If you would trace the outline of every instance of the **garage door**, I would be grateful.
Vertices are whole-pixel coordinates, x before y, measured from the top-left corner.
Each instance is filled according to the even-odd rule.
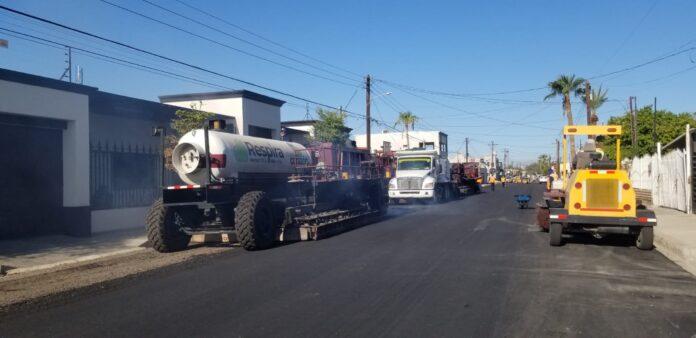
[[[42,235],[62,232],[61,212],[62,208],[62,130],[65,126],[64,122],[48,120],[20,117],[0,113],[0,239]]]

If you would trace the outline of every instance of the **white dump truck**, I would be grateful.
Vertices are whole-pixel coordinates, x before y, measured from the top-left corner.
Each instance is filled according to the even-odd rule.
[[[415,149],[396,152],[396,161],[397,165],[395,177],[390,180],[388,191],[390,200],[397,203],[401,200],[419,200],[437,202],[445,201],[459,195],[459,191],[455,187],[451,180],[450,165],[446,155],[442,156],[438,150],[421,150]]]

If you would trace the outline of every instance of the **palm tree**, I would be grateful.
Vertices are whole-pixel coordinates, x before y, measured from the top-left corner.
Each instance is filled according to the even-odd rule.
[[[600,86],[597,90],[592,89],[591,94],[589,100],[589,105],[591,113],[591,117],[590,121],[592,125],[596,125],[598,118],[596,112],[602,105],[608,101],[607,95],[608,91]],[[585,94],[583,89],[583,94],[582,96],[583,102],[587,102],[586,94]]]
[[[569,125],[574,125],[571,107],[570,95],[572,94],[577,97],[582,94],[583,91],[581,87],[585,80],[577,76],[573,75],[561,75],[554,81],[548,83],[548,87],[551,92],[543,99],[546,100],[558,96],[562,96],[563,98],[562,105],[563,103],[564,114],[566,117]],[[569,138],[570,142],[571,160],[575,157],[575,140],[573,134]]]
[[[409,111],[405,112],[400,112],[396,122],[397,126],[399,124],[403,125],[406,133],[406,138],[407,148],[410,148],[409,129],[414,130],[415,123],[418,119],[418,117]]]

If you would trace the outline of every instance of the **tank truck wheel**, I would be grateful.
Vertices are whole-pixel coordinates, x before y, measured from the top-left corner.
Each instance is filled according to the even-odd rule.
[[[549,229],[549,236],[550,242],[549,242],[551,246],[560,246],[562,243],[562,224],[558,223],[551,223]]]
[[[176,223],[176,213],[174,209],[163,205],[162,199],[158,199],[153,204],[148,212],[146,219],[147,227],[147,236],[150,243],[155,250],[159,252],[170,252],[182,250],[186,248],[190,242],[191,236],[181,231]]]
[[[263,250],[271,247],[273,243],[275,235],[274,230],[274,218],[272,206],[265,193],[261,191],[251,191],[243,195],[235,209],[235,225],[238,239],[242,247],[247,250]]]
[[[636,245],[638,249],[645,250],[649,250],[653,249],[653,227],[642,227],[638,236],[636,240]]]

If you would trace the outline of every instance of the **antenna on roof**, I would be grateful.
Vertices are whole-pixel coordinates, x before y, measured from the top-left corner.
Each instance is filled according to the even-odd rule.
[[[304,117],[305,120],[310,120],[311,118],[311,117],[309,109],[309,105],[306,101],[306,107],[305,105],[306,110],[306,113]]]

